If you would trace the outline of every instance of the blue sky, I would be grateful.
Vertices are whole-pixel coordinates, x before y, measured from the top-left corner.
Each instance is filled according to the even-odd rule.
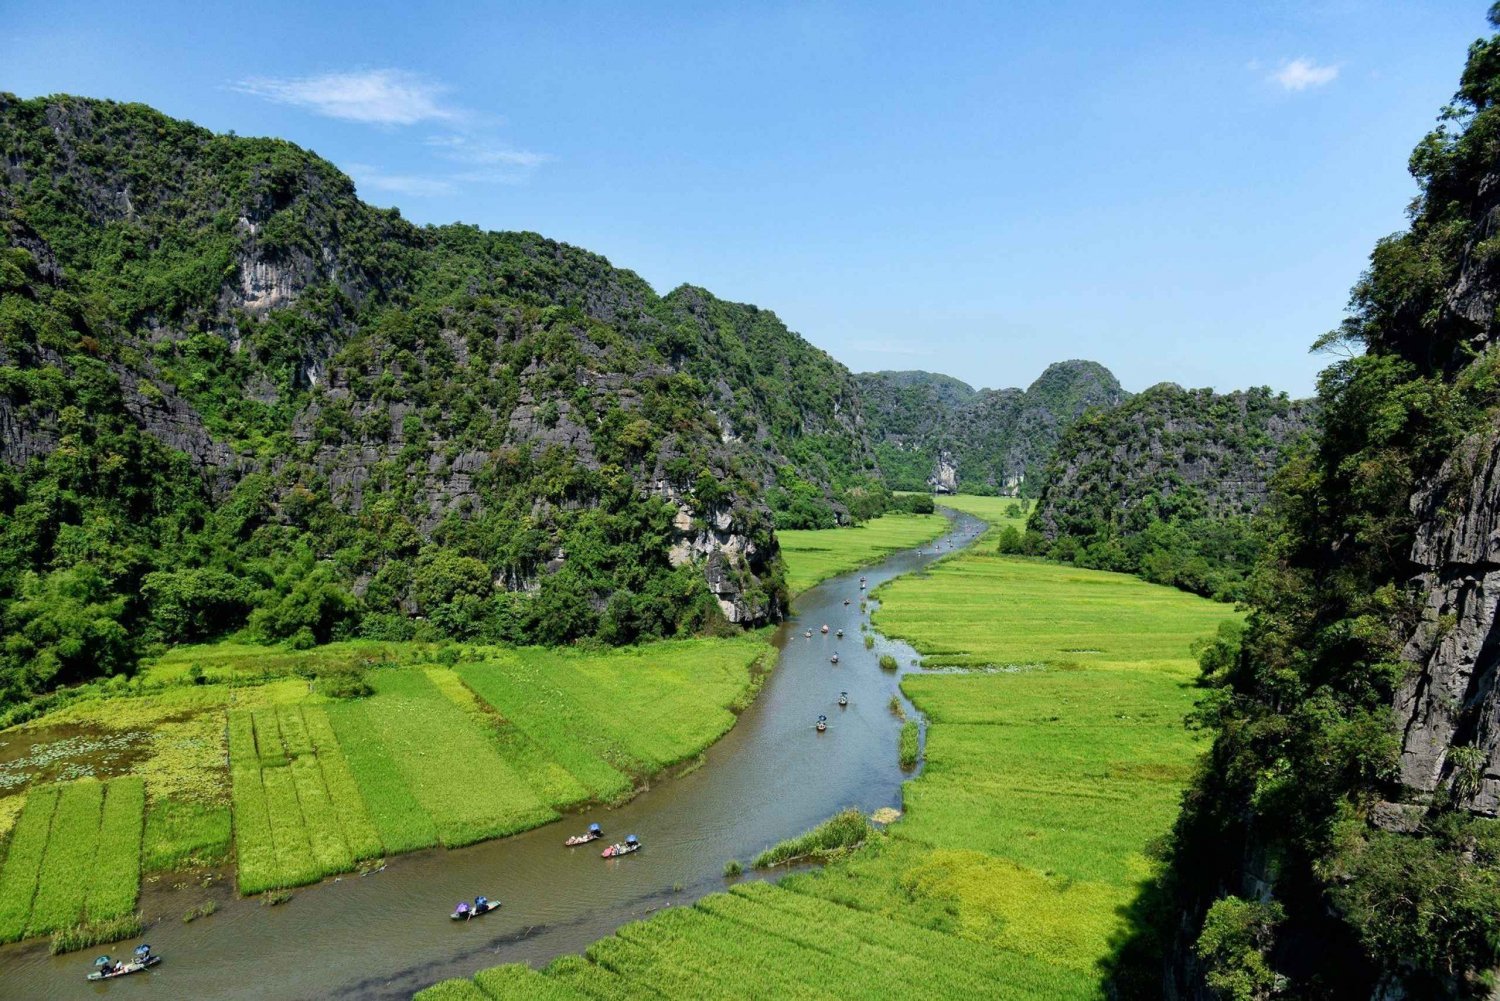
[[[530,229],[602,253],[665,291],[685,281],[774,310],[791,326],[856,370],[926,367],[983,386],[1027,385],[1050,361],[1080,356],[1105,362],[1132,391],[1163,380],[1225,389],[1262,384],[1306,395],[1325,360],[1307,353],[1311,340],[1336,324],[1375,239],[1400,228],[1415,188],[1405,169],[1407,155],[1454,91],[1467,43],[1486,32],[1484,2],[869,4],[391,4],[142,2],[25,4],[0,0],[0,88],[26,96],[62,92],[143,102],[214,129],[286,137],[326,156],[355,177],[363,196],[420,222],[465,221],[496,229]]]

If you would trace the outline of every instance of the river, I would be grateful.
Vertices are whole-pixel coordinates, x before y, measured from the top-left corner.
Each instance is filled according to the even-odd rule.
[[[886,580],[918,569],[977,538],[985,526],[972,516],[956,514],[951,531],[937,542],[899,553],[870,568],[828,580],[799,596],[775,641],[781,653],[758,698],[695,771],[658,782],[621,807],[588,809],[524,834],[455,850],[432,849],[392,858],[384,870],[365,877],[350,875],[298,890],[289,902],[272,908],[219,891],[219,911],[187,925],[180,919],[206,892],[146,887],[141,905],[151,923],[145,938],[165,961],[151,972],[97,985],[83,981],[98,950],[51,958],[43,940],[0,948],[0,998],[38,1000],[110,995],[118,998],[405,999],[423,986],[504,962],[546,963],[666,906],[681,906],[733,884],[722,873],[730,858],[746,862],[766,846],[808,829],[845,806],[868,812],[900,805],[899,720],[888,708],[893,694],[914,714],[897,686],[915,656],[909,646],[877,636],[874,650],[863,647],[858,580],[863,572],[871,590]],[[611,841],[637,833],[645,848],[616,861],[599,858],[601,843],[568,849],[561,842],[596,820]],[[454,903],[479,894],[504,902],[501,910],[465,924],[448,920]],[[897,656],[899,672],[878,669],[881,652]],[[818,714],[830,717],[826,733],[813,729]],[[128,955],[134,941],[107,950]],[[849,706],[837,706],[840,691],[848,691]]]

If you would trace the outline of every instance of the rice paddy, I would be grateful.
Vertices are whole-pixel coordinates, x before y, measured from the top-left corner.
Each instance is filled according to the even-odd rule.
[[[1001,557],[982,542],[921,574],[897,579],[880,590],[879,629],[914,644],[926,665],[950,671],[906,675],[902,688],[928,719],[924,772],[904,788],[904,816],[853,853],[816,872],[790,876],[777,884],[751,883],[651,917],[539,971],[513,965],[483,971],[471,982],[446,982],[420,998],[616,998],[647,996],[946,998],[960,996],[1012,999],[1101,998],[1112,944],[1126,928],[1128,908],[1152,872],[1147,843],[1168,830],[1199,748],[1181,721],[1194,699],[1193,641],[1211,636],[1234,609],[1129,577]],[[1006,498],[943,498],[995,522],[1011,517]],[[916,724],[910,721],[908,758],[916,757]]]
[[[378,857],[435,845],[457,846],[534,827],[585,801],[622,799],[663,768],[693,757],[729,728],[759,681],[754,667],[771,649],[760,635],[733,639],[680,641],[598,652],[471,648],[439,665],[428,647],[339,643],[304,654],[230,645],[174,650],[124,689],[83,693],[63,709],[6,734],[24,733],[27,753],[14,767],[64,767],[87,777],[63,784],[31,784],[0,799],[0,812],[13,827],[0,873],[0,942],[66,929],[82,942],[89,929],[134,915],[143,871],[167,872],[235,862],[239,889],[247,894],[311,883]],[[375,694],[348,702],[324,697],[302,675],[362,664]]]
[[[0,870],[0,941],[11,941],[87,923],[105,922],[133,914],[139,890],[144,797],[141,779],[128,777],[104,782],[87,779],[32,790],[16,827],[4,865]]]
[[[777,533],[787,568],[787,584],[794,596],[823,580],[877,562],[885,555],[924,544],[943,534],[950,526],[948,519],[940,514],[917,514],[890,513],[855,527],[817,530],[784,530]]]

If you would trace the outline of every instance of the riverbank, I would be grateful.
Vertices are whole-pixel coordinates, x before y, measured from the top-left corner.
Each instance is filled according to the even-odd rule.
[[[889,513],[858,526],[846,528],[810,530],[783,530],[776,533],[787,568],[787,581],[790,592],[795,596],[822,581],[872,564],[893,553],[925,545],[949,530],[951,522],[941,514]]]
[[[846,859],[817,872],[732,890],[634,925],[540,971],[508,966],[422,993],[422,1001],[540,997],[632,997],[653,991],[677,994],[691,981],[700,993],[728,997],[835,996],[902,997],[1097,998],[1135,897],[1152,874],[1151,841],[1167,831],[1199,747],[1181,720],[1194,699],[1192,641],[1212,635],[1233,609],[1121,575],[1000,557],[983,541],[919,574],[896,579],[879,591],[875,624],[911,642],[937,674],[906,674],[901,687],[929,719],[924,772],[904,787],[905,817]],[[1005,517],[1007,498],[965,498],[994,516]]]

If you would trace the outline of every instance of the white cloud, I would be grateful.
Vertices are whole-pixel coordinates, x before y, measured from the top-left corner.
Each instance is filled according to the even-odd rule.
[[[439,98],[448,88],[412,73],[391,69],[333,73],[297,78],[254,77],[239,81],[234,89],[279,103],[307,109],[324,116],[362,123],[386,125],[409,125],[427,121],[455,121],[461,117],[460,111],[442,104]]]
[[[350,164],[347,171],[355,181],[358,188],[367,191],[371,190],[418,197],[434,197],[453,193],[455,189],[453,182],[446,178],[427,177],[416,175],[388,174],[376,167],[363,164]]]
[[[1339,67],[1335,65],[1320,65],[1305,56],[1282,63],[1280,68],[1269,75],[1268,80],[1278,84],[1287,91],[1300,91],[1313,87],[1323,86],[1336,79],[1339,73]]]
[[[425,144],[438,150],[440,156],[456,162],[481,166],[504,167],[531,170],[552,158],[547,154],[515,149],[462,135],[453,134],[430,137]]]

